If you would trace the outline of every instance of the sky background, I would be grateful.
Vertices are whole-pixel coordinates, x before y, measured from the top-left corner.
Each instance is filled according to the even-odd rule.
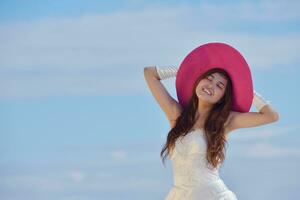
[[[242,200],[291,200],[300,199],[300,143],[299,96],[300,8],[299,1],[197,1],[118,0],[112,1],[80,0],[0,0],[0,188],[0,199],[5,200],[143,200],[164,199],[172,185],[172,168],[169,160],[163,165],[159,155],[169,130],[167,118],[156,102],[145,82],[143,72],[144,66],[179,66],[185,56],[192,50],[202,44],[210,42],[225,42],[237,48],[246,59],[250,67],[255,90],[268,100],[280,115],[280,121],[258,127],[235,130],[229,136],[226,160],[219,172],[226,185]],[[162,81],[172,96],[176,99],[175,78]],[[251,111],[257,111],[252,106]]]

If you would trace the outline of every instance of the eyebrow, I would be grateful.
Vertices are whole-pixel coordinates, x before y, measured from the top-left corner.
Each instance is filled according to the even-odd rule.
[[[220,81],[218,82],[220,83],[225,87],[224,83]],[[215,78],[213,74],[210,75],[214,78]]]

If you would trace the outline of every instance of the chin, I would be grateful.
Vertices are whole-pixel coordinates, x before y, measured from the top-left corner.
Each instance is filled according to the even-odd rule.
[[[200,95],[199,97],[198,95],[198,100],[204,101],[204,102],[212,104],[216,104],[215,103],[210,101],[209,98],[208,98],[204,96]]]

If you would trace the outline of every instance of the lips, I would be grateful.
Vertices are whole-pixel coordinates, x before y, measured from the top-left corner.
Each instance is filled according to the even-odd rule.
[[[206,88],[202,88],[202,92],[203,91],[210,96],[213,96],[213,92],[210,90]]]

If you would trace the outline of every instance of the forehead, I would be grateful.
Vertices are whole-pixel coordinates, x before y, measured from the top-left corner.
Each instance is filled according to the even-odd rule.
[[[224,83],[228,82],[227,81],[227,80],[224,76],[224,75],[217,72],[214,73],[210,75],[212,75],[212,76],[220,81],[222,81]]]

